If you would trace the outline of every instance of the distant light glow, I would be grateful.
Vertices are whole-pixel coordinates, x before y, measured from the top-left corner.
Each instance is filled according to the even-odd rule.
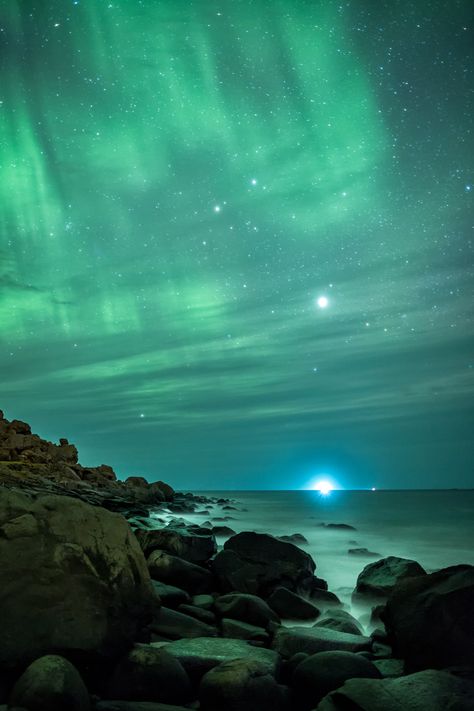
[[[317,481],[311,484],[309,488],[313,490],[318,491],[321,495],[326,496],[330,494],[334,490],[334,486],[329,480],[325,479],[318,479]]]
[[[319,296],[317,300],[317,304],[319,308],[323,309],[327,308],[329,304],[329,300],[328,299],[326,296]]]
[[[371,491],[376,491],[376,489],[377,488],[373,487],[372,486]]]

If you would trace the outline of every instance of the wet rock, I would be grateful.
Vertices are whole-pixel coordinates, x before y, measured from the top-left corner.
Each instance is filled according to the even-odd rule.
[[[270,639],[268,632],[262,627],[255,626],[241,621],[228,618],[223,618],[221,621],[221,632],[224,637],[246,640],[254,642],[260,642],[264,644],[268,643]]]
[[[398,678],[404,674],[404,661],[400,659],[392,658],[388,658],[384,659],[377,659],[373,660],[373,664],[376,666],[380,673],[383,678]]]
[[[205,562],[214,555],[217,550],[217,545],[214,535],[207,529],[193,524],[183,525],[173,522],[164,528],[156,530],[137,530],[136,535],[146,557],[156,550],[161,550],[190,562],[199,564]]]
[[[346,711],[353,708],[362,711],[445,711],[451,709],[458,711],[471,711],[474,707],[474,683],[457,678],[447,672],[428,670],[396,679],[353,679],[348,681],[339,689],[326,696],[317,707],[317,711]]]
[[[210,625],[214,625],[216,621],[216,616],[212,611],[203,609],[190,604],[183,604],[179,606],[178,611],[191,616],[205,623]]]
[[[342,609],[335,609],[330,612],[325,613],[323,617],[317,622],[315,626],[329,628],[338,631],[358,635],[363,634],[364,631],[362,626],[354,616]]]
[[[26,494],[12,490],[4,490],[0,499],[0,607],[2,614],[2,642],[0,646],[0,665],[7,667],[25,664],[53,650],[66,656],[68,651],[93,657],[116,657],[134,640],[142,627],[149,622],[156,600],[143,554],[126,520],[121,516],[68,497],[44,496],[34,499]]]
[[[237,591],[266,597],[277,587],[283,586],[293,591],[303,593],[310,589],[316,565],[308,554],[292,544],[281,541],[269,535],[251,532],[244,532],[230,538],[224,545],[224,550],[218,553],[212,563],[212,567],[221,588],[224,592]]]
[[[192,598],[192,604],[197,607],[199,607],[205,610],[212,610],[214,606],[214,596],[205,594],[201,594],[199,595],[194,595]]]
[[[196,618],[168,608],[162,607],[155,615],[153,621],[150,626],[152,632],[162,638],[172,640],[184,638],[205,637],[211,637],[217,635],[217,629],[196,619]]]
[[[216,638],[205,638],[181,639],[170,643],[165,646],[166,650],[178,659],[190,677],[192,681],[198,680],[208,671],[223,662],[242,658],[249,659],[255,659],[265,664],[272,675],[276,675],[279,663],[278,655],[275,651],[251,645],[244,641],[236,639]]]
[[[181,588],[192,594],[204,593],[213,589],[213,577],[210,571],[202,567],[189,562],[175,556],[170,555],[165,552],[156,550],[149,557],[147,561],[148,568],[153,579]]]
[[[394,588],[388,600],[383,617],[389,637],[393,644],[395,655],[405,658],[408,670],[416,670],[428,668],[440,668],[458,665],[474,666],[474,567],[460,565],[444,569],[431,574],[401,581]]]
[[[227,526],[216,526],[212,527],[212,532],[214,536],[219,537],[229,537],[235,535],[236,533],[233,529]]]
[[[348,524],[342,523],[322,523],[317,525],[324,527],[328,529],[339,530],[355,530],[357,529],[353,526]]]
[[[268,666],[257,660],[249,659],[239,659],[223,663],[207,672],[202,679],[199,690],[199,700],[203,711],[260,711],[283,711],[288,709],[289,694],[287,688],[277,684],[276,680],[269,671]]]
[[[308,544],[308,541],[304,535],[297,533],[293,533],[295,534],[285,535],[279,536],[278,538],[283,541],[293,543],[296,545],[301,544]]]
[[[370,651],[372,644],[372,640],[364,636],[345,633],[322,627],[280,627],[276,632],[273,642],[273,648],[286,659],[300,652],[311,654],[324,651],[344,651],[355,652]]]
[[[320,616],[320,611],[314,604],[293,592],[283,587],[279,587],[274,590],[267,600],[269,606],[283,619],[300,619],[304,620],[315,619]]]
[[[414,577],[426,574],[423,568],[415,561],[408,559],[390,556],[369,564],[368,564],[359,575],[353,595],[353,602],[362,602],[366,600],[378,601],[386,599],[394,587],[396,583],[406,578]]]
[[[185,591],[177,587],[154,580],[152,580],[153,589],[159,597],[163,605],[167,607],[175,608],[183,604],[189,603],[191,599],[190,595]]]
[[[357,678],[367,678],[378,679],[382,676],[372,662],[355,653],[340,651],[328,651],[318,653],[308,657],[297,666],[293,675],[291,684],[299,703],[303,709],[313,709],[325,695],[343,685],[348,679]]]
[[[137,645],[118,664],[113,674],[109,687],[109,698],[113,699],[137,701],[157,701],[178,704],[188,702],[192,695],[190,680],[178,660],[163,649],[156,648],[150,645]]]
[[[348,550],[348,554],[354,556],[370,558],[378,558],[382,557],[378,553],[371,551],[366,548],[352,548]]]
[[[270,622],[279,622],[279,617],[264,600],[254,595],[239,593],[231,593],[217,598],[214,603],[216,613],[221,617],[225,617],[243,621],[250,624],[266,628]]]
[[[45,655],[31,663],[16,682],[10,695],[9,708],[16,707],[23,707],[31,711],[89,711],[90,707],[89,695],[85,685],[77,669],[66,659],[57,655]]]
[[[321,589],[313,586],[309,594],[309,600],[319,608],[317,609],[324,610],[330,608],[341,607],[342,603],[338,597],[333,593],[329,591]]]

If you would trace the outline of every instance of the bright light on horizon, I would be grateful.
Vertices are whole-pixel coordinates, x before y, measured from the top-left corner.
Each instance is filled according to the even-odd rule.
[[[319,296],[317,300],[317,304],[319,308],[323,309],[327,308],[329,304],[329,300],[328,299],[326,296]]]
[[[327,479],[318,479],[308,484],[307,489],[319,492],[323,496],[328,496],[335,488],[332,482]]]

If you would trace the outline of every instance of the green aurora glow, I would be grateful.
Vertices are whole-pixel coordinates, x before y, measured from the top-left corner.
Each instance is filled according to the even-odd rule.
[[[78,444],[85,463],[111,462],[121,475],[142,474],[188,488],[294,488],[325,471],[346,486],[446,486],[472,486],[473,323],[472,196],[472,3],[455,2],[341,2],[204,0],[186,3],[174,0],[49,2],[12,0],[0,10],[3,31],[0,130],[0,243],[1,403],[8,416],[29,420],[38,433],[56,439],[62,434]],[[327,310],[314,304],[321,293],[330,298]]]

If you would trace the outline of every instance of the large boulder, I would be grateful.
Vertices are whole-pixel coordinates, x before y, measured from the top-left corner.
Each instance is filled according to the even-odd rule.
[[[277,587],[271,594],[268,599],[268,604],[281,618],[288,619],[298,619],[307,620],[316,619],[320,614],[319,609],[309,601],[297,594],[283,587]]]
[[[185,703],[191,699],[191,685],[188,677],[178,660],[164,650],[149,645],[136,645],[119,663],[114,672],[109,687],[109,699],[144,701],[156,701],[174,703]]]
[[[260,661],[253,659],[238,659],[223,663],[207,672],[202,679],[199,690],[200,708],[204,711],[266,711],[287,711],[289,698],[288,689],[278,684],[266,665]]]
[[[156,550],[148,558],[147,563],[150,574],[152,578],[158,581],[184,589],[187,593],[194,594],[205,593],[211,591],[213,587],[213,576],[209,570],[162,551]]]
[[[5,490],[0,495],[0,564],[1,576],[0,595],[1,627],[0,666],[11,667],[28,664],[34,659],[51,652],[77,656],[117,657],[135,639],[140,629],[149,622],[156,601],[143,554],[126,520],[121,516],[68,497],[44,496],[36,498],[14,490]]]
[[[316,566],[311,556],[291,543],[285,542],[266,534],[250,532],[242,532],[228,539],[224,545],[224,550],[218,553],[213,562],[212,567],[223,592],[237,591],[267,597],[276,588],[282,586],[299,593],[308,592],[311,587],[313,576]]]
[[[265,664],[272,675],[277,675],[279,660],[278,654],[272,650],[254,646],[238,639],[214,638],[181,639],[170,643],[163,648],[178,659],[190,677],[192,681],[199,681],[206,672],[223,662],[239,659],[255,659]]]
[[[474,567],[460,565],[441,570],[431,574],[402,581],[396,586],[388,600],[383,617],[395,654],[404,658],[408,669],[412,671],[429,668],[440,668],[457,665],[465,665],[474,668]]]
[[[340,632],[322,627],[281,627],[276,631],[272,647],[283,657],[287,659],[300,652],[311,654],[324,651],[344,651],[355,652],[370,651],[372,644],[371,638],[363,636]]]
[[[367,565],[358,576],[356,586],[353,595],[353,602],[377,602],[386,599],[398,582],[407,578],[426,575],[426,571],[422,568],[420,564],[413,560],[390,556]]]
[[[381,674],[371,661],[358,654],[340,651],[328,651],[314,654],[308,657],[297,666],[293,674],[291,686],[294,691],[295,697],[303,709],[313,709],[325,695],[343,685],[346,680],[353,678],[381,678]]]
[[[457,711],[471,711],[474,707],[474,682],[458,678],[446,672],[433,670],[429,670],[394,679],[350,679],[342,687],[326,696],[317,707],[317,711],[347,711],[351,709],[359,711],[445,711],[449,709]]]
[[[162,529],[148,530],[140,529],[135,532],[146,557],[156,550],[161,550],[195,564],[203,564],[217,552],[217,543],[214,535],[206,528],[191,524],[172,523]]]
[[[9,708],[16,707],[23,707],[29,711],[89,711],[90,707],[89,695],[85,685],[77,669],[66,659],[57,655],[45,655],[31,663],[16,682],[11,693],[9,701]]]
[[[220,616],[242,621],[252,625],[267,628],[271,621],[279,623],[279,617],[269,606],[266,602],[257,596],[243,593],[230,593],[220,597],[215,600],[215,611]]]

